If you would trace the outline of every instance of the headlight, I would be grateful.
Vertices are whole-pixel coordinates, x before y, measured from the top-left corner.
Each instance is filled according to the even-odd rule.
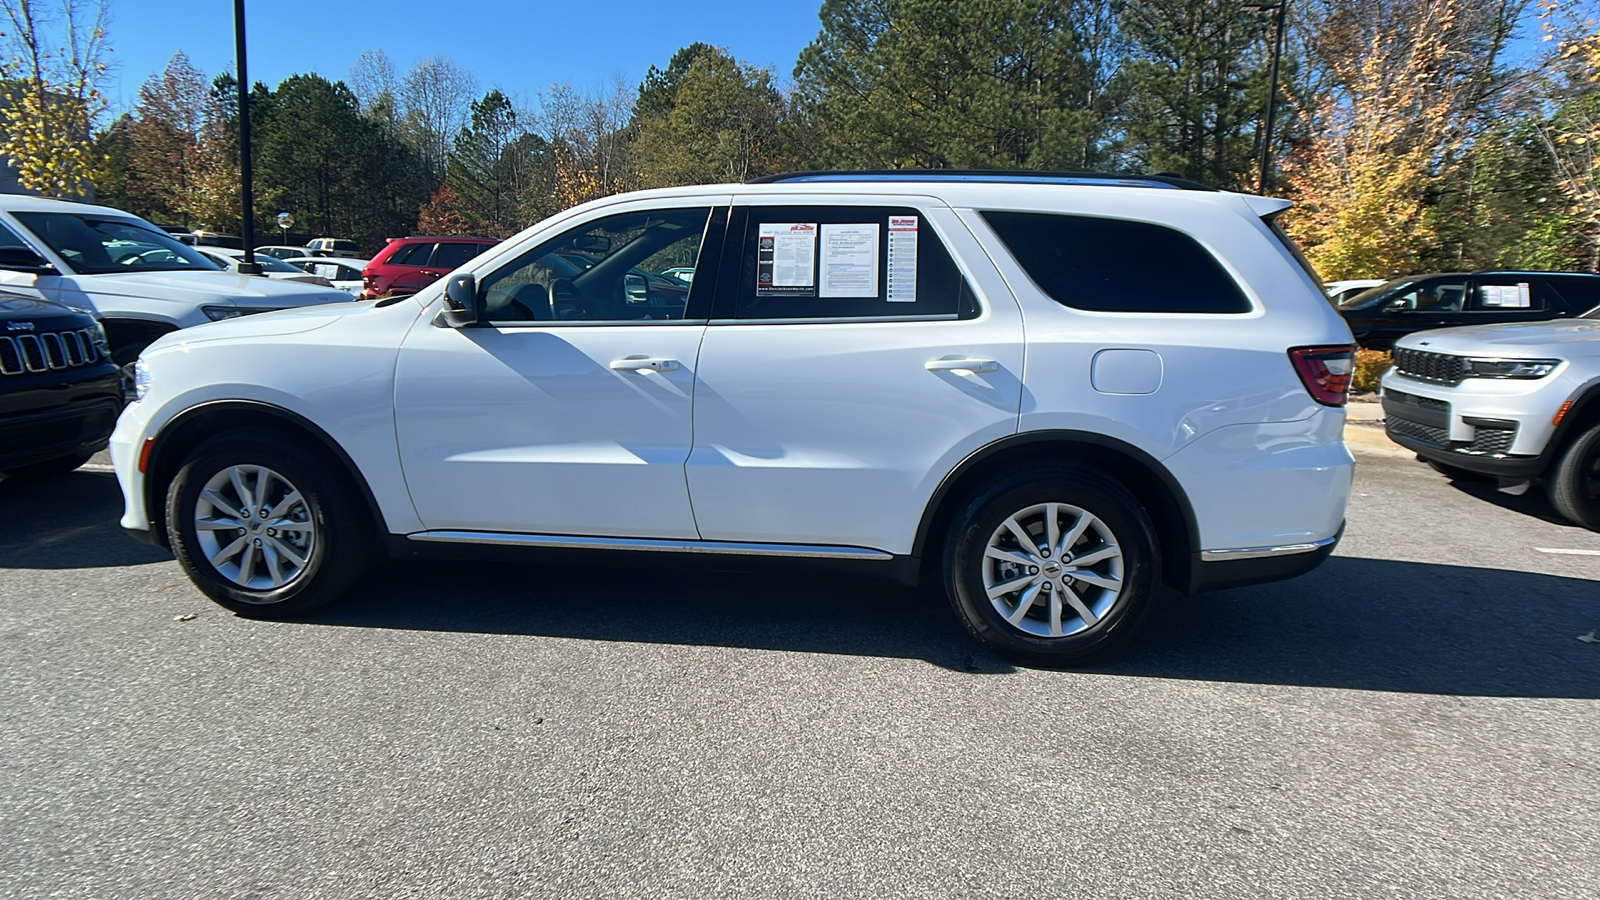
[[[1468,358],[1466,362],[1466,375],[1470,377],[1504,378],[1509,379],[1538,379],[1549,375],[1560,364],[1562,360],[1548,359],[1520,359]]]
[[[150,383],[150,377],[146,362],[142,357],[135,361],[134,368],[134,384],[136,401],[144,399],[149,389]]]
[[[210,320],[215,321],[241,316],[245,313],[242,309],[235,307],[210,306],[201,306],[203,312]]]

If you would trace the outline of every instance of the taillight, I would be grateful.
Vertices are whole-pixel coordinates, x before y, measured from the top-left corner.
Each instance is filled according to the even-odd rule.
[[[1354,347],[1349,345],[1292,348],[1288,351],[1292,364],[1309,394],[1319,403],[1330,406],[1339,407],[1346,404],[1354,366]]]

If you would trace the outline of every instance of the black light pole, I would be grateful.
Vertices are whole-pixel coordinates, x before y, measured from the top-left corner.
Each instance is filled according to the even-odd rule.
[[[1269,91],[1264,118],[1263,138],[1260,145],[1259,160],[1258,193],[1267,194],[1276,104],[1276,92],[1280,64],[1285,37],[1286,13],[1288,0],[1278,0],[1278,3],[1262,2],[1251,2],[1243,5],[1262,10],[1275,10],[1277,18],[1275,40],[1269,68]]]
[[[261,275],[261,266],[255,262],[254,252],[252,176],[249,115],[249,84],[247,73],[244,0],[234,0],[235,33],[236,37],[236,59],[238,78],[238,109],[241,185],[243,260],[238,269],[241,274]]]

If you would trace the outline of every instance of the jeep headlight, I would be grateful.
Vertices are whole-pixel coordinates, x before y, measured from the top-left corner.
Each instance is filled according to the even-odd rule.
[[[244,314],[244,310],[237,307],[227,306],[201,306],[202,311],[211,321],[219,321],[224,319],[238,317]]]
[[[1466,375],[1470,377],[1502,378],[1507,379],[1538,379],[1549,375],[1562,361],[1554,359],[1511,359],[1489,358],[1468,358],[1466,362]]]
[[[147,364],[144,358],[140,357],[134,362],[134,385],[136,401],[143,400],[148,392],[150,385],[150,376]]]

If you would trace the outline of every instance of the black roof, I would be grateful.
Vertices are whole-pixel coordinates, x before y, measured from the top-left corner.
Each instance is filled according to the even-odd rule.
[[[827,183],[908,181],[953,183],[974,182],[1034,184],[1058,184],[1151,187],[1199,191],[1217,191],[1212,187],[1171,174],[1116,174],[1067,171],[996,169],[875,169],[871,170],[822,170],[781,173],[750,179],[748,184],[763,184],[809,182]]]

